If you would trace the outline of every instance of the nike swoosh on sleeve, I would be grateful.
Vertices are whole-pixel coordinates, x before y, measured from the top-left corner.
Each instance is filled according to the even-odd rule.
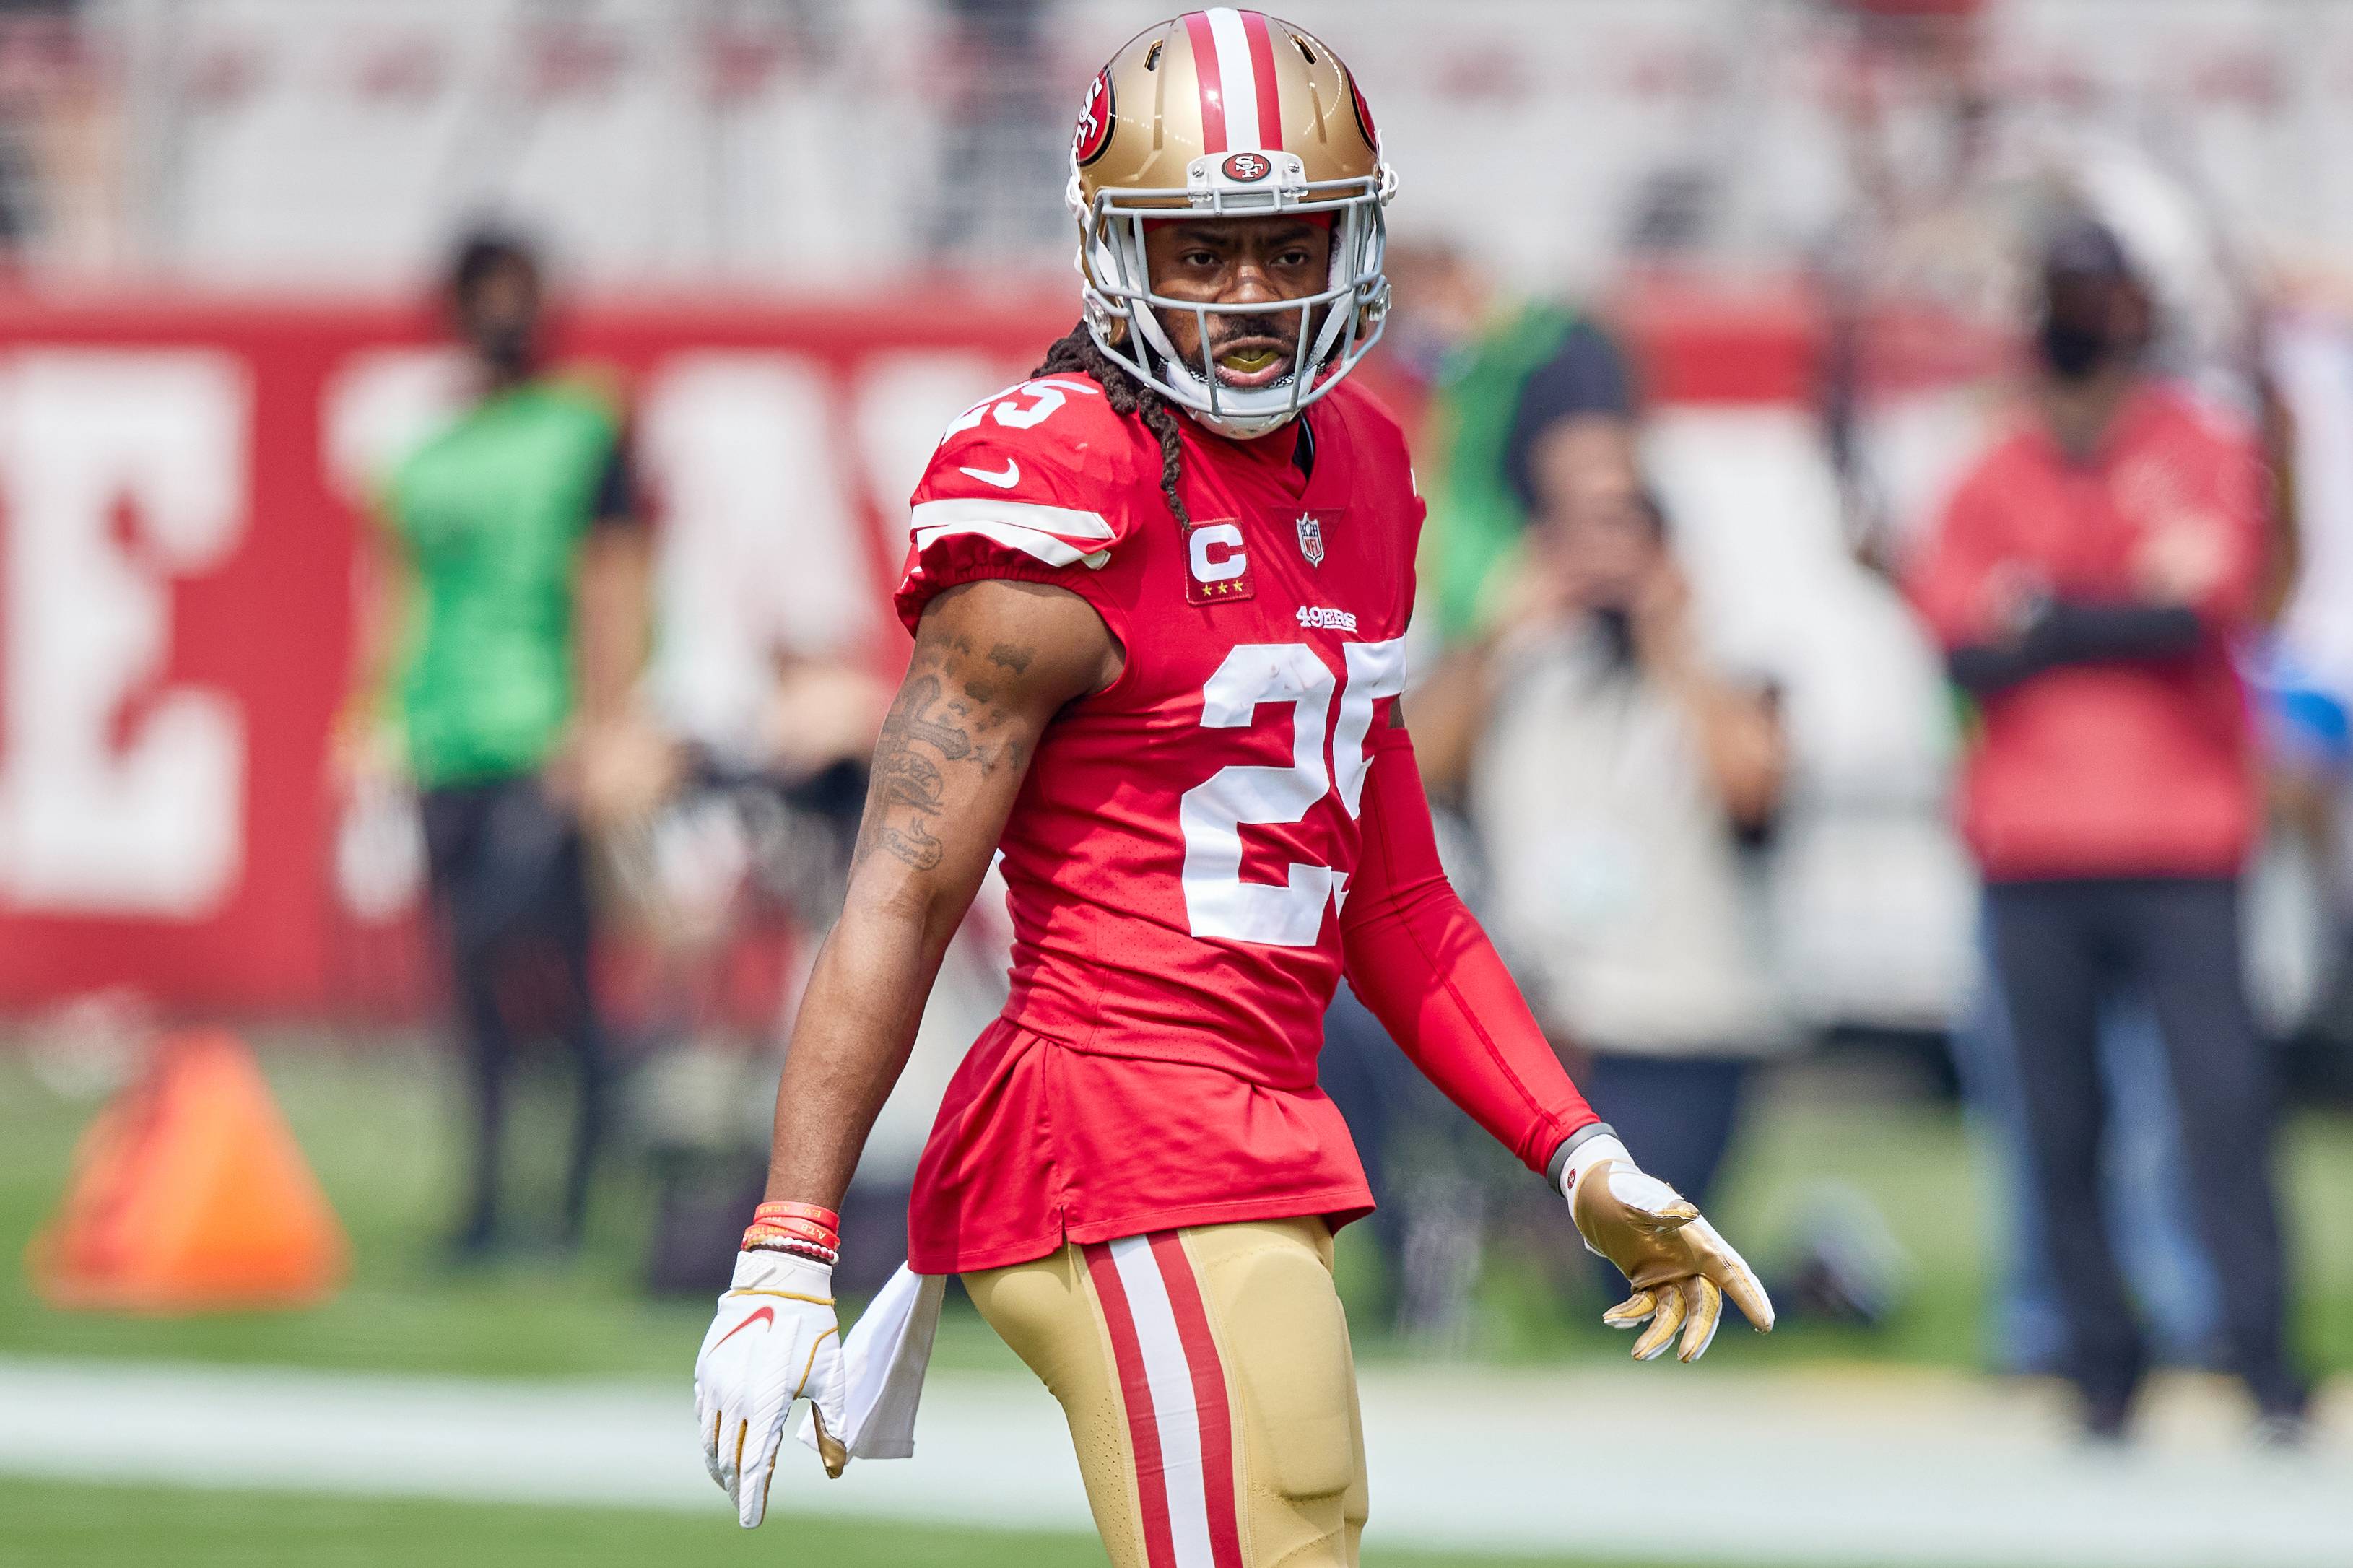
[[[1006,467],[1000,473],[969,467],[961,467],[959,471],[966,475],[1000,489],[1009,489],[1020,481],[1018,460],[1008,459]]]

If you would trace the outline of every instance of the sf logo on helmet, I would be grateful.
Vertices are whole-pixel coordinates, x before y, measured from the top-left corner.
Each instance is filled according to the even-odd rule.
[[[1082,105],[1075,127],[1072,156],[1078,164],[1083,166],[1100,156],[1107,145],[1113,120],[1113,91],[1108,67],[1094,80]]]
[[[1223,173],[1232,180],[1247,183],[1262,180],[1272,171],[1271,161],[1259,153],[1244,152],[1233,153],[1225,160],[1222,165]]]

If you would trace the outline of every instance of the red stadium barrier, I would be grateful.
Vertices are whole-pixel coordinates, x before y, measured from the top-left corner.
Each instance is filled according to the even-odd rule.
[[[354,939],[383,931],[343,907],[331,875],[336,814],[322,765],[330,726],[349,681],[356,538],[372,475],[431,418],[448,368],[421,310],[337,303],[16,300],[0,300],[0,1010],[126,985],[182,1014],[411,1011],[419,994],[414,946]],[[903,498],[944,419],[1022,373],[1073,315],[1059,287],[1049,294],[955,295],[935,289],[835,306],[695,301],[575,307],[557,324],[558,356],[617,376],[631,402],[641,468],[671,552],[699,550],[726,576],[814,578],[796,612],[826,620],[828,645],[898,655],[882,594],[899,563]],[[1801,301],[1788,295],[1722,308],[1654,290],[1628,300],[1621,313],[1664,400],[1789,401],[1806,396],[1816,340]]]
[[[430,408],[432,323],[417,310],[324,304],[51,302],[17,299],[0,307],[0,1007],[21,1007],[100,988],[131,985],[178,1011],[310,1012],[339,1005],[335,946],[348,926],[330,890],[332,804],[323,782],[323,748],[348,679],[356,532],[372,458]],[[1015,378],[1072,318],[1065,302],[928,296],[921,301],[830,307],[581,307],[559,324],[560,356],[608,368],[625,382],[643,435],[671,446],[647,468],[659,511],[670,513],[682,474],[702,489],[786,451],[827,471],[751,476],[779,495],[826,499],[776,520],[783,531],[855,528],[856,549],[814,539],[813,553],[854,563],[837,591],[881,649],[880,577],[897,567],[897,510],[913,476],[893,479],[892,426]],[[917,422],[912,439],[926,447],[938,425]],[[697,416],[723,402],[733,422]]]

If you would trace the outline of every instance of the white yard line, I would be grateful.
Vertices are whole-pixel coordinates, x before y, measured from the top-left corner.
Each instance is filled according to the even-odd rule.
[[[2197,1386],[2168,1390],[2150,1444],[2125,1455],[2089,1456],[2063,1441],[2033,1396],[1939,1374],[1828,1372],[1736,1376],[1656,1367],[1504,1374],[1372,1369],[1363,1384],[1376,1539],[1396,1544],[1814,1564],[1994,1563],[2073,1568],[2245,1568],[2353,1563],[2353,1454],[2341,1396],[2334,1430],[2308,1453],[2283,1460],[2245,1452],[2218,1396]],[[0,1360],[0,1474],[247,1488],[718,1510],[725,1506],[700,1468],[685,1387],[496,1382],[184,1365]],[[790,1447],[771,1508],[903,1519],[1086,1529],[1088,1519],[1060,1413],[1038,1385],[1019,1374],[939,1374],[926,1394],[915,1460],[855,1463],[843,1481],[828,1483],[806,1451]]]

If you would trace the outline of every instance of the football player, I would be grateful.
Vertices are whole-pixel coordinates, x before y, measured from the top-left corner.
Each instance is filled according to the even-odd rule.
[[[1750,1271],[1687,1202],[1644,1174],[1573,1087],[1496,955],[1442,875],[1399,701],[1420,506],[1398,426],[1345,379],[1381,329],[1385,206],[1395,187],[1363,92],[1324,41],[1261,12],[1215,7],[1153,26],[1123,47],[1091,86],[1071,151],[1084,316],[1027,382],[970,408],[946,432],[913,498],[911,548],[895,601],[915,648],[881,738],[846,910],[815,964],[779,1089],[770,1185],[697,1365],[698,1414],[707,1461],[749,1527],[761,1520],[786,1412],[808,1398],[829,1469],[840,1464],[844,1374],[830,1291],[838,1207],[870,1127],[905,1060],[937,963],[996,853],[1016,931],[1010,999],[955,1075],[918,1171],[908,1228],[914,1271],[961,1276],[984,1317],[1064,1405],[1098,1527],[1117,1568],[1353,1564],[1367,1499],[1349,1341],[1331,1273],[1333,1231],[1373,1205],[1346,1129],[1316,1084],[1323,1014],[1343,973],[1425,1074],[1567,1197],[1575,1225],[1633,1286],[1607,1321],[1643,1329],[1634,1353],[1703,1352],[1727,1296],[1761,1330],[1772,1310]]]

